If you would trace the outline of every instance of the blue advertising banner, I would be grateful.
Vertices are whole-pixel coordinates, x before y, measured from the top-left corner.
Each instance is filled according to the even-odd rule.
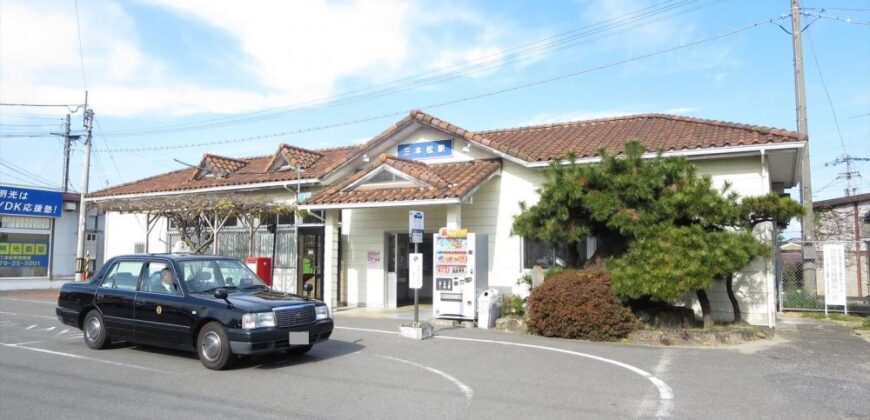
[[[63,198],[63,193],[54,191],[37,190],[24,188],[0,185],[0,214],[9,214],[27,216],[54,217],[60,217]]]
[[[439,140],[424,142],[401,144],[398,145],[398,156],[407,159],[422,159],[452,156],[452,151],[453,139],[446,139],[444,140]]]
[[[48,267],[48,242],[0,242],[0,267]]]

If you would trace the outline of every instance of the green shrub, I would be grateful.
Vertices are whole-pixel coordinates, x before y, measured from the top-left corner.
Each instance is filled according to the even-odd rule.
[[[599,341],[616,340],[623,337],[641,325],[632,313],[613,293],[607,273],[599,269],[567,271],[555,275],[545,281],[543,285],[533,290],[529,299],[528,325],[531,331],[547,337],[576,338]]]
[[[503,297],[503,301],[501,309],[502,316],[511,315],[523,316],[525,313],[525,300],[519,296],[513,295],[507,295]]]

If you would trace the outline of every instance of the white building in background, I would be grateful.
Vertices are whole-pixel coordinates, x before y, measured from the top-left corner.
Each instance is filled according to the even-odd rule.
[[[16,185],[2,184],[0,188],[0,290],[47,289],[74,279],[80,195]],[[96,270],[102,262],[104,218],[97,211],[89,211],[85,235],[85,250]]]
[[[282,287],[289,291],[300,290],[303,282],[313,281],[318,295],[332,306],[396,307],[407,303],[412,294],[408,286],[408,211],[424,210],[424,299],[433,295],[432,236],[442,227],[462,228],[488,236],[488,284],[506,293],[521,293],[516,280],[536,265],[546,267],[559,261],[582,262],[595,251],[595,238],[571,246],[557,245],[555,250],[546,244],[511,235],[511,227],[521,200],[532,206],[538,199],[537,188],[545,181],[544,168],[574,152],[580,164],[598,162],[601,147],[618,153],[627,140],[637,140],[646,146],[652,157],[658,149],[669,155],[685,156],[719,185],[729,182],[742,197],[783,191],[796,185],[805,138],[786,130],[669,115],[651,114],[538,126],[471,132],[419,111],[414,111],[363,145],[335,149],[309,150],[282,144],[274,155],[238,159],[207,154],[199,166],[207,170],[185,169],[98,191],[88,197],[94,201],[216,191],[242,191],[268,193],[270,199],[294,202],[297,187],[303,192],[300,207],[316,215],[299,226],[299,240],[286,236],[276,251],[277,262],[286,269]],[[773,259],[760,259],[735,275],[734,288],[747,322],[773,326],[775,306]],[[144,216],[111,213],[107,217],[106,256],[135,252],[146,242]],[[721,284],[708,291],[715,318],[726,321],[732,317],[730,303]],[[167,251],[173,237],[172,228],[164,223],[150,231],[148,251]],[[231,227],[220,253],[241,256]],[[773,227],[759,228],[758,234],[773,242]],[[258,249],[272,251],[266,236],[258,239]],[[692,297],[686,303],[700,311]],[[291,228],[278,223],[279,231]]]

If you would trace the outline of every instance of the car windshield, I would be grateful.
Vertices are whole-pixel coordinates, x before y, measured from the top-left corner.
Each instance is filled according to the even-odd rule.
[[[218,288],[226,288],[231,291],[237,289],[245,290],[267,287],[248,267],[239,260],[231,259],[205,259],[197,260],[179,261],[179,265],[181,279],[189,293],[198,293],[211,291]]]

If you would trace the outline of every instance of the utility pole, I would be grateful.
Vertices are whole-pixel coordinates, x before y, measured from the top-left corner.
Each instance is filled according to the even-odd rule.
[[[68,113],[65,118],[64,142],[63,173],[62,191],[67,193],[69,182],[69,170],[70,148],[70,114]]]
[[[87,107],[87,92],[86,94],[84,117],[84,126],[86,131],[84,144],[83,167],[82,173],[81,192],[79,207],[78,233],[77,237],[76,270],[77,276],[76,280],[81,281],[87,280],[88,262],[85,256],[85,235],[87,216],[86,200],[85,199],[88,192],[89,172],[92,138],[92,131],[94,114],[92,110]]]
[[[870,158],[855,157],[850,155],[847,153],[841,157],[829,162],[824,163],[826,167],[831,166],[837,166],[842,164],[846,164],[846,171],[839,173],[836,179],[845,179],[846,181],[845,196],[850,196],[856,192],[856,188],[852,184],[853,179],[858,179],[862,178],[860,172],[853,169],[853,162],[858,161],[870,161]]]
[[[806,104],[806,97],[804,83],[804,72],[801,35],[801,9],[799,0],[790,0],[791,4],[792,38],[793,44],[796,111],[798,132],[806,141],[804,146],[801,164],[801,191],[800,198],[806,214],[801,219],[803,250],[803,266],[804,284],[815,291],[816,279],[815,264],[816,254],[814,240],[814,222],[812,198],[811,175],[809,157],[810,153],[808,135]]]

